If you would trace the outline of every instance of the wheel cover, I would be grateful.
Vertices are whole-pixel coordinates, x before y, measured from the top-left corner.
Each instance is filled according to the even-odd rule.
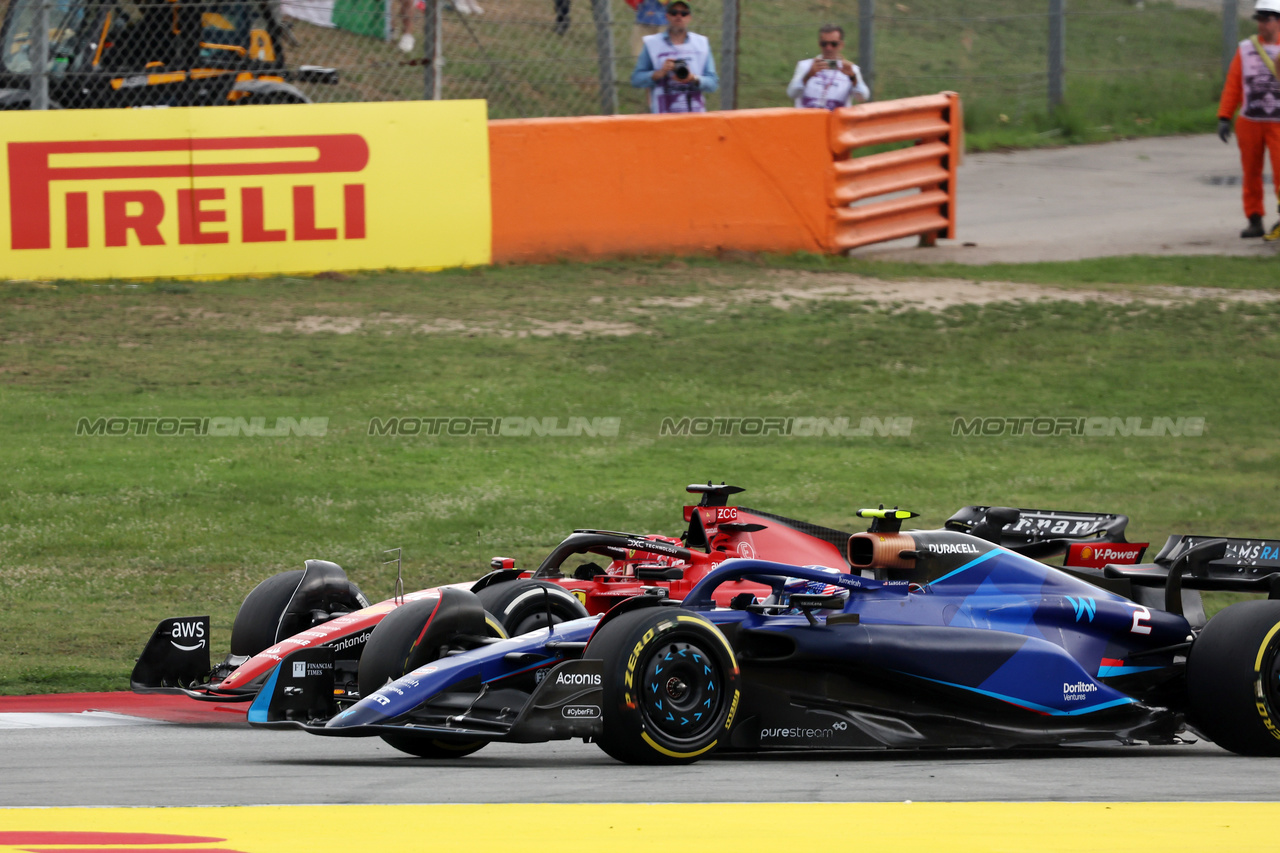
[[[646,662],[641,683],[640,710],[647,728],[660,734],[664,739],[677,744],[695,743],[711,729],[716,727],[724,701],[724,681],[719,663],[696,642],[669,640],[656,647]]]

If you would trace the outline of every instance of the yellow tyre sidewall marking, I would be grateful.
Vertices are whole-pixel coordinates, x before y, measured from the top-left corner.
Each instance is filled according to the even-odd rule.
[[[498,622],[492,616],[486,612],[485,615],[485,621],[486,625],[494,637],[501,639],[509,639],[509,636],[503,626]]]
[[[667,756],[680,759],[692,758],[703,754],[713,749],[718,743],[718,739],[712,742],[708,745],[698,750],[689,752],[676,752],[662,746],[652,739],[648,732],[642,732],[640,737],[653,749]]]
[[[1277,623],[1267,634],[1260,645],[1255,660],[1255,690],[1256,698],[1255,707],[1262,720],[1263,724],[1274,738],[1280,739],[1280,731],[1271,718],[1269,704],[1266,699],[1265,685],[1263,681],[1262,662],[1266,650],[1280,628],[1280,623]]]

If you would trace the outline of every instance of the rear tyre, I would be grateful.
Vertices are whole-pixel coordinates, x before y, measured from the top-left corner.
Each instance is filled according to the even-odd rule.
[[[315,622],[309,617],[313,607],[326,613],[336,606],[344,613],[368,607],[368,602],[358,587],[343,577],[346,587],[345,592],[329,590],[324,591],[322,600],[302,603],[307,613],[306,624],[301,624],[298,618],[285,619],[285,612],[306,571],[295,570],[273,575],[256,586],[245,599],[238,612],[233,625],[230,648],[230,653],[235,656],[254,656],[281,640],[324,621]]]
[[[485,609],[499,621],[508,635],[513,637],[547,626],[547,615],[549,609],[552,625],[589,616],[585,607],[571,592],[555,584],[524,579],[501,583],[481,589],[477,595]]]
[[[449,648],[449,639],[461,632],[473,632],[479,635],[506,637],[500,625],[475,602],[475,596],[460,590],[441,590],[441,596],[409,602],[391,611],[374,629],[367,642],[359,663],[358,682],[361,696],[367,696],[385,685],[420,667],[439,659]],[[489,741],[452,741],[435,737],[406,734],[385,734],[380,737],[392,747],[415,756],[425,758],[459,758],[483,748]],[[460,621],[442,617],[449,607],[462,612]]]
[[[1207,737],[1226,749],[1243,755],[1280,756],[1280,601],[1267,600],[1244,602],[1230,606],[1210,620],[1194,642],[1188,657],[1187,676],[1191,722]]]
[[[586,649],[583,657],[603,661],[603,732],[597,743],[607,754],[621,761],[636,764],[689,764],[712,753],[731,729],[739,698],[739,676],[736,659],[725,637],[708,621],[699,615],[666,607],[648,607],[622,615],[602,625]]]

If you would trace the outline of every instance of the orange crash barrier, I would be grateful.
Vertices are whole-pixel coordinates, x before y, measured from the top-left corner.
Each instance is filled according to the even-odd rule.
[[[728,250],[833,253],[868,243],[915,234],[953,234],[955,170],[959,157],[959,96],[947,94],[860,106],[836,111],[788,109],[749,110],[688,115],[628,116],[490,121],[489,130],[494,262],[518,262],[650,254],[696,254]],[[923,142],[914,148],[849,160],[848,151],[863,146],[912,140]],[[886,201],[862,203],[870,197],[914,189],[920,192]]]
[[[494,261],[501,262],[649,254],[695,254],[727,249],[762,251],[826,251],[830,227],[826,203],[826,175],[833,163],[827,140],[828,112],[771,109],[683,115],[657,115],[490,121],[490,146]]]
[[[932,245],[939,235],[954,239],[956,218],[956,173],[961,157],[963,126],[959,94],[947,92],[937,95],[871,103],[835,110],[831,115],[831,151],[838,159],[834,165],[834,179],[829,197],[833,228],[828,240],[832,251],[842,251],[877,242],[919,235],[923,244]],[[913,140],[916,146],[859,157],[850,157],[858,148]],[[890,199],[870,201],[883,195],[894,195]]]

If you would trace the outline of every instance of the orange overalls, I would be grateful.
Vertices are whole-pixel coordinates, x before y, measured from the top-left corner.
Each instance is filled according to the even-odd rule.
[[[1243,204],[1246,217],[1264,215],[1262,176],[1265,152],[1269,152],[1276,191],[1280,198],[1280,82],[1264,62],[1250,39],[1242,41],[1231,63],[1220,101],[1218,117],[1229,121],[1243,104],[1244,109],[1235,124],[1243,172]],[[1280,45],[1262,45],[1274,63],[1280,62]]]

